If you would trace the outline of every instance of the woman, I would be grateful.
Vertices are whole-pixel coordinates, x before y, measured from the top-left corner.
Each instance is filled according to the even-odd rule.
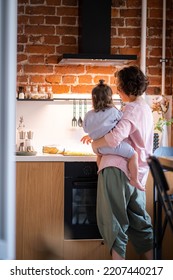
[[[129,172],[126,159],[116,155],[98,155],[101,157],[98,169],[97,215],[97,222],[101,234],[108,246],[112,255],[112,259],[120,260],[125,259],[126,253],[126,246],[129,238],[139,255],[143,255],[147,259],[152,259],[153,237],[153,231],[150,217],[146,211],[145,192],[142,192],[130,185],[129,180]],[[151,109],[146,103],[142,96],[146,89],[148,84],[148,80],[139,68],[135,66],[130,66],[122,69],[115,74],[118,93],[123,102],[127,103],[122,118],[113,130],[101,138],[92,142],[92,147],[95,153],[98,148],[109,146],[110,147],[115,147],[126,138],[138,154],[139,172],[139,179],[142,185],[146,184],[149,168],[146,161],[147,156],[152,153],[153,139],[153,119]],[[91,140],[84,136],[81,140],[85,143],[91,142]]]
[[[88,133],[89,137],[93,140],[99,139],[112,130],[116,125],[121,118],[123,113],[115,107],[112,97],[113,93],[111,87],[104,83],[104,80],[99,80],[99,84],[92,89],[92,101],[93,109],[92,109],[86,113],[84,119],[83,124],[83,128],[86,133]],[[103,155],[104,154],[116,154],[120,156],[124,157],[128,159],[128,167],[130,174],[130,184],[136,187],[142,191],[145,191],[145,187],[141,184],[138,178],[138,156],[137,152],[133,149],[131,145],[125,141],[122,141],[119,146],[113,147],[105,147],[98,149],[98,152]],[[98,160],[97,162],[98,166],[99,164]]]

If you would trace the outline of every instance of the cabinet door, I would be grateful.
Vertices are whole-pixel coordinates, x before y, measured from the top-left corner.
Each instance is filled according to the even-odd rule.
[[[111,259],[111,257],[108,249],[107,246],[105,246],[102,240],[83,240],[85,241],[79,240],[65,240],[64,243],[64,259],[69,260],[106,260]]]
[[[64,213],[63,208],[64,194],[64,164],[61,162],[17,162],[16,167],[16,184],[17,188],[16,193],[16,249],[16,259],[63,259],[63,239],[64,235],[63,224],[63,217]]]

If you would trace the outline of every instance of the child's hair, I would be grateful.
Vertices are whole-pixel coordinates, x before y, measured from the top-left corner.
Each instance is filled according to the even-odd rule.
[[[111,87],[106,84],[104,84],[104,80],[99,80],[99,84],[95,87],[93,88],[92,93],[92,101],[94,110],[97,112],[101,110],[103,110],[107,108],[114,107],[112,96],[113,93]]]
[[[122,91],[128,96],[132,95],[137,96],[141,96],[145,91],[146,90],[149,83],[147,78],[141,70],[136,66],[128,66],[130,67],[125,67],[114,74],[117,79],[118,84],[117,85],[118,90]]]

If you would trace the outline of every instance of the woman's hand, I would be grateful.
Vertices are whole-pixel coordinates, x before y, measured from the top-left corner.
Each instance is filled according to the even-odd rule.
[[[84,143],[83,144],[87,143],[85,144],[89,144],[93,141],[92,140],[89,136],[90,135],[86,135],[82,137],[80,141]]]

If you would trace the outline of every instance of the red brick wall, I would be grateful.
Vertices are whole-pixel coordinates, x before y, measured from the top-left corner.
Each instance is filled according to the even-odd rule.
[[[90,93],[94,85],[102,78],[115,89],[113,73],[117,70],[112,66],[101,66],[72,65],[60,66],[57,62],[59,57],[64,53],[78,53],[78,0],[18,0],[18,68],[17,85],[52,85],[54,93]],[[111,49],[112,54],[118,53],[125,54],[137,54],[138,58],[135,64],[140,65],[141,16],[141,0],[113,0],[112,10]],[[148,0],[147,15],[147,48],[146,52],[147,74],[150,81],[150,85],[147,92],[150,94],[157,94],[161,92],[161,64],[160,60],[162,52],[162,0]],[[172,47],[173,43],[172,34],[172,1],[167,1],[167,31],[166,50],[168,58],[172,57]],[[166,94],[172,94],[171,76],[172,62],[170,60],[166,65]]]

